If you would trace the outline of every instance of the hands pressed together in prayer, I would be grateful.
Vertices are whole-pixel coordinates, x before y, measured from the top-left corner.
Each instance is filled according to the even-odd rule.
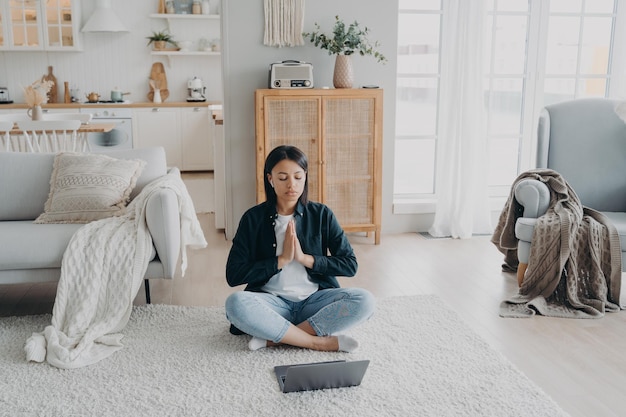
[[[313,256],[303,253],[296,231],[295,221],[293,218],[287,226],[282,254],[278,258],[278,268],[281,269],[286,265],[292,261],[298,262],[308,268],[313,268],[314,260]]]

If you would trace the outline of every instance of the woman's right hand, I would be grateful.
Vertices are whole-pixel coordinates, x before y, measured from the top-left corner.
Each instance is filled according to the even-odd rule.
[[[293,260],[295,256],[297,234],[296,236],[295,221],[291,220],[288,224],[286,229],[285,236],[282,254],[278,258],[278,268],[281,269]]]

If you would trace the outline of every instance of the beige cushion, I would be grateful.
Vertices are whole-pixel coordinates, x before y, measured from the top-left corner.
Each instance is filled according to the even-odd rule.
[[[36,219],[34,223],[84,223],[113,216],[118,216],[124,213],[132,190],[145,164],[144,160],[122,160],[99,154],[59,153],[55,157],[50,183],[50,192],[44,207],[44,212]]]

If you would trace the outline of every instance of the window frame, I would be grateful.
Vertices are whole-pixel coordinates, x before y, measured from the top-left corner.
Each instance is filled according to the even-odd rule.
[[[519,79],[523,82],[522,93],[521,122],[518,147],[518,173],[535,167],[536,141],[536,122],[544,105],[544,87],[546,79],[555,78],[559,75],[546,74],[546,57],[548,45],[548,28],[551,16],[549,0],[528,0],[529,8],[527,12],[497,11],[497,15],[528,15],[528,21],[525,71]],[[606,74],[585,74],[580,72],[580,66],[578,62],[575,74],[566,74],[575,80],[577,85],[580,79],[599,78],[606,79],[605,97],[626,97],[626,0],[615,0],[612,16],[613,20]],[[403,194],[393,193],[393,214],[419,214],[434,213],[436,205],[436,189],[432,194],[424,193]],[[489,193],[492,210],[500,210],[510,191],[510,186],[489,186]],[[398,10],[399,15],[405,13],[439,13],[442,20],[445,7],[443,0],[439,10],[403,9]],[[585,13],[585,2],[590,0],[582,0],[580,13],[556,13],[552,15],[572,15],[597,16],[599,13]],[[582,45],[580,38],[582,34],[582,29],[579,33],[577,59],[579,63]],[[504,74],[494,74],[486,71],[486,79],[501,78]],[[397,78],[414,78],[416,74],[397,73]],[[395,140],[418,140],[423,138],[407,136],[402,138],[396,135]],[[437,143],[435,143],[434,180],[436,184],[436,161]],[[440,85],[437,87],[437,117],[439,117],[439,97]],[[439,79],[440,74],[418,74],[423,77],[427,75]],[[491,44],[492,50],[490,54],[490,62],[494,60],[493,50],[496,46]],[[575,97],[581,97],[576,85]],[[441,52],[439,58],[439,71],[441,71]],[[437,141],[438,131],[433,137]],[[444,29],[440,24],[440,32]],[[580,26],[584,25],[583,19]]]

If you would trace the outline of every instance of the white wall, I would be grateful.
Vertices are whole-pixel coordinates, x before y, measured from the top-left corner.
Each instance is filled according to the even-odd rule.
[[[243,211],[255,204],[255,177],[254,90],[267,87],[268,64],[288,59],[293,59],[311,62],[314,67],[314,79],[316,86],[332,86],[334,58],[311,44],[293,48],[279,48],[263,46],[264,22],[263,1],[254,1],[233,0],[222,3],[224,43],[224,54],[225,120],[226,142],[228,157],[227,175],[230,193],[227,197],[227,204],[232,205],[227,222],[227,236],[232,237]],[[327,32],[331,31],[336,14],[346,22],[356,20],[371,30],[371,39],[381,42],[381,52],[390,59],[386,65],[379,64],[371,57],[353,57],[356,86],[374,84],[384,88],[383,188],[383,233],[416,230],[416,216],[392,215],[395,93],[398,0],[387,1],[371,0],[319,0],[306,2],[304,30],[313,31],[315,21]]]
[[[53,66],[55,75],[60,86],[58,93],[63,98],[63,81],[70,81],[70,86],[80,88],[83,93],[94,91],[102,95],[102,99],[110,99],[110,91],[116,87],[133,94],[124,97],[134,102],[146,102],[149,89],[148,80],[153,62],[164,62],[170,96],[168,101],[185,101],[187,79],[197,76],[203,79],[207,86],[207,99],[222,101],[221,61],[219,56],[172,57],[170,67],[166,58],[151,56],[146,37],[154,30],[166,29],[167,23],[161,19],[152,19],[147,16],[157,11],[158,0],[112,0],[112,7],[130,32],[124,33],[83,33],[83,52],[0,52],[0,86],[8,86],[12,100],[23,103],[22,86],[28,85],[47,73],[48,66]],[[191,21],[185,20],[172,24],[172,33],[177,41],[187,37],[194,41],[201,37],[218,38],[220,34],[220,20]],[[82,0],[82,26],[94,10],[95,0]]]
[[[263,45],[264,17],[262,0],[222,0],[223,52],[221,69],[219,57],[172,57],[170,67],[166,58],[151,56],[146,37],[154,30],[167,28],[165,21],[148,18],[149,14],[156,12],[158,0],[112,0],[113,7],[123,22],[131,31],[127,33],[84,33],[83,38],[84,51],[71,53],[45,52],[0,52],[0,85],[9,87],[12,99],[17,102],[24,102],[20,85],[27,85],[45,74],[50,64],[60,84],[69,80],[71,86],[80,88],[83,92],[95,91],[107,98],[114,87],[133,93],[127,98],[135,102],[147,101],[149,71],[153,62],[164,62],[170,93],[169,101],[183,101],[186,96],[186,81],[194,76],[202,77],[207,85],[207,99],[220,101],[225,97],[225,123],[228,158],[227,175],[229,183],[227,202],[229,206],[227,223],[231,238],[243,212],[255,203],[254,90],[266,87],[269,63],[290,59],[302,60],[313,63],[316,86],[331,86],[334,58],[311,44],[294,48],[276,48]],[[381,51],[390,59],[386,65],[379,64],[371,57],[353,57],[356,85],[375,84],[384,89],[383,204],[382,233],[426,230],[432,220],[431,215],[392,215],[395,95],[398,0],[307,0],[305,8],[305,31],[313,31],[315,21],[326,31],[330,31],[338,14],[346,23],[355,20],[371,29],[371,39],[381,42]],[[219,36],[219,21],[203,21],[199,28],[194,21],[177,22],[172,31],[179,41],[184,37]],[[82,0],[82,23],[86,22],[94,7],[94,0]]]

